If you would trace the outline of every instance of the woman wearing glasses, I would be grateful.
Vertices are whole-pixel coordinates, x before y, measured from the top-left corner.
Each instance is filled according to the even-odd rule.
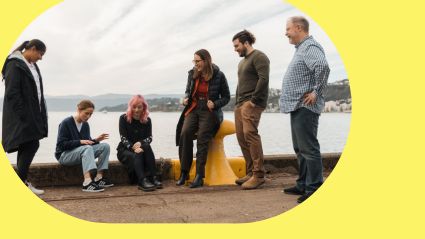
[[[205,167],[207,159],[208,149],[209,143],[217,131],[223,119],[223,113],[221,108],[229,102],[230,98],[230,93],[226,77],[219,67],[212,63],[212,58],[207,50],[202,49],[195,52],[193,61],[194,67],[189,71],[186,88],[185,95],[183,102],[185,106],[177,126],[176,135],[176,145],[179,146],[179,155],[181,167],[181,172],[179,180],[175,184],[179,186],[184,185],[189,176],[189,172],[193,161],[193,140],[197,138],[196,169],[196,174],[195,178],[191,184],[190,188],[202,187],[205,174]]]

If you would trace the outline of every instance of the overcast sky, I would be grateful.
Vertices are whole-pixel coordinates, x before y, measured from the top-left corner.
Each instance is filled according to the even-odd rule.
[[[281,88],[282,78],[295,50],[284,35],[286,21],[289,16],[306,15],[280,0],[204,0],[200,1],[188,0],[73,0],[64,2],[48,10],[31,23],[23,32],[15,44],[14,48],[25,40],[39,38],[47,44],[47,51],[42,61],[38,63],[44,80],[45,94],[50,96],[83,94],[91,96],[109,93],[125,94],[184,93],[188,70],[192,68],[193,52],[204,47],[211,53],[214,63],[218,65],[227,77],[232,95],[235,91],[237,83],[237,65],[241,58],[234,51],[231,39],[234,34],[244,29],[251,31],[258,38],[254,47],[266,53],[271,61],[270,88]],[[318,40],[325,49],[331,69],[330,82],[347,78],[346,72],[337,50],[325,33],[316,23],[306,16],[310,21],[310,34]],[[1,89],[1,96],[4,91],[4,85]]]

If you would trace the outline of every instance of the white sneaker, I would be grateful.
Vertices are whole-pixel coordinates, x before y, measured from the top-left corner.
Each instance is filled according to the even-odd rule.
[[[44,194],[44,190],[38,189],[34,187],[31,183],[27,181],[26,184],[31,191],[35,194],[37,195],[41,195]]]

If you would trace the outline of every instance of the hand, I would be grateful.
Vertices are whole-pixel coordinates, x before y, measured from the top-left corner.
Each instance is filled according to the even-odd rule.
[[[249,105],[254,108],[256,106],[252,101],[248,101]]]
[[[90,145],[94,144],[94,142],[90,140],[80,140],[80,144],[83,145]]]
[[[214,109],[215,105],[211,100],[208,100],[207,105],[210,110]]]
[[[142,148],[137,148],[133,151],[136,153],[139,153],[144,152]]]
[[[315,103],[317,99],[317,95],[313,92],[309,92],[311,93],[307,93],[302,97],[304,98],[303,103],[307,105],[311,105],[315,104]]]
[[[132,147],[133,151],[134,151],[139,148],[141,147],[141,143],[140,142],[136,142],[135,145],[134,143]]]
[[[183,101],[183,105],[185,105],[185,107],[188,103],[189,99],[187,98],[186,97]]]
[[[109,139],[109,134],[104,133],[100,135],[95,139],[95,140],[99,142],[106,139]]]

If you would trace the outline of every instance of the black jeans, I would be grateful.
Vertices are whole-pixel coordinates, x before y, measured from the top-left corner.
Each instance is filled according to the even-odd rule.
[[[126,166],[128,172],[129,178],[131,183],[140,183],[146,176],[146,171],[151,177],[156,175],[156,170],[155,157],[152,149],[150,145],[142,146],[144,152],[140,153],[136,153],[132,151],[128,150],[119,150],[117,154],[118,159],[122,164]]]
[[[24,183],[27,179],[29,168],[37,151],[39,147],[39,140],[33,140],[35,141],[30,141],[23,144],[19,145],[18,149],[17,158],[17,163],[18,175]]]
[[[213,130],[217,120],[213,112],[208,111],[210,110],[201,109],[197,108],[191,112],[186,117],[182,129],[179,145],[179,152],[181,167],[181,171],[184,172],[189,173],[193,160],[193,141],[196,133],[197,144],[196,163],[196,173],[205,178],[205,167],[207,159],[208,153],[208,147],[210,142],[213,137]]]
[[[323,168],[319,142],[318,143],[317,136],[319,115],[305,108],[301,108],[291,113],[291,126],[293,145],[299,164],[299,177],[297,180],[297,189],[304,190],[307,192],[314,192],[323,184]]]

